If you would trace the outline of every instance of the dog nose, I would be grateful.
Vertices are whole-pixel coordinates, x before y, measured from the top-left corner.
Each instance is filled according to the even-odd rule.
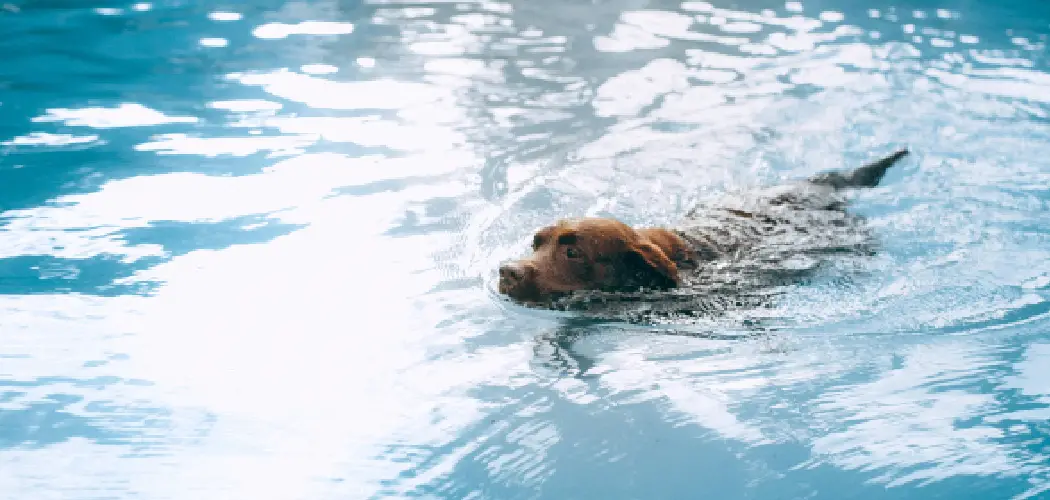
[[[518,263],[507,263],[500,266],[499,271],[500,279],[511,282],[519,282],[525,277],[525,269]]]

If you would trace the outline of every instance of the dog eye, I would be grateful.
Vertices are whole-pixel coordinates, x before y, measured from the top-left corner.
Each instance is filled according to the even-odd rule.
[[[572,247],[566,247],[566,256],[570,259],[577,259],[583,256],[576,248]]]

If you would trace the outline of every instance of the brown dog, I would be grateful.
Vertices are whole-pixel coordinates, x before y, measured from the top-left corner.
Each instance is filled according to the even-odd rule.
[[[677,229],[651,228],[635,229],[617,220],[602,218],[566,220],[540,230],[534,235],[532,256],[499,267],[499,291],[518,302],[541,303],[575,291],[587,290],[618,291],[676,288],[681,282],[681,272],[710,262],[760,254],[763,246],[777,249],[777,256],[794,253],[839,251],[848,239],[841,235],[853,235],[859,219],[847,214],[845,201],[840,192],[846,188],[876,187],[887,169],[909,152],[901,150],[888,157],[852,171],[823,174],[799,183],[754,191],[745,196],[729,197],[714,207],[701,207],[687,214],[685,223]],[[765,260],[774,253],[765,252]]]

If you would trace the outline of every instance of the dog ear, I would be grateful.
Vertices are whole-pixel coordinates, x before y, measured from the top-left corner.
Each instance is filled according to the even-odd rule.
[[[678,287],[679,282],[677,266],[669,259],[659,247],[647,241],[643,241],[632,245],[625,253],[623,260],[626,274],[624,282],[628,286],[637,286],[658,289],[666,289]]]

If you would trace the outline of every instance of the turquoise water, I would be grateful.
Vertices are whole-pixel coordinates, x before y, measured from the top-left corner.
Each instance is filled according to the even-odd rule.
[[[1050,498],[1050,66],[1047,55],[1050,9],[1042,1],[861,3],[853,2],[477,1],[288,1],[109,4],[53,0],[6,3],[0,14],[0,369],[0,498],[7,499],[707,498],[712,499]],[[704,192],[807,175],[868,159],[904,144],[916,152],[854,206],[871,220],[884,248],[861,272],[802,285],[769,313],[776,327],[759,333],[729,322],[656,329],[611,323],[595,324],[506,304],[492,292],[496,263],[524,252],[534,227],[565,215],[612,214],[633,223],[670,223]]]

